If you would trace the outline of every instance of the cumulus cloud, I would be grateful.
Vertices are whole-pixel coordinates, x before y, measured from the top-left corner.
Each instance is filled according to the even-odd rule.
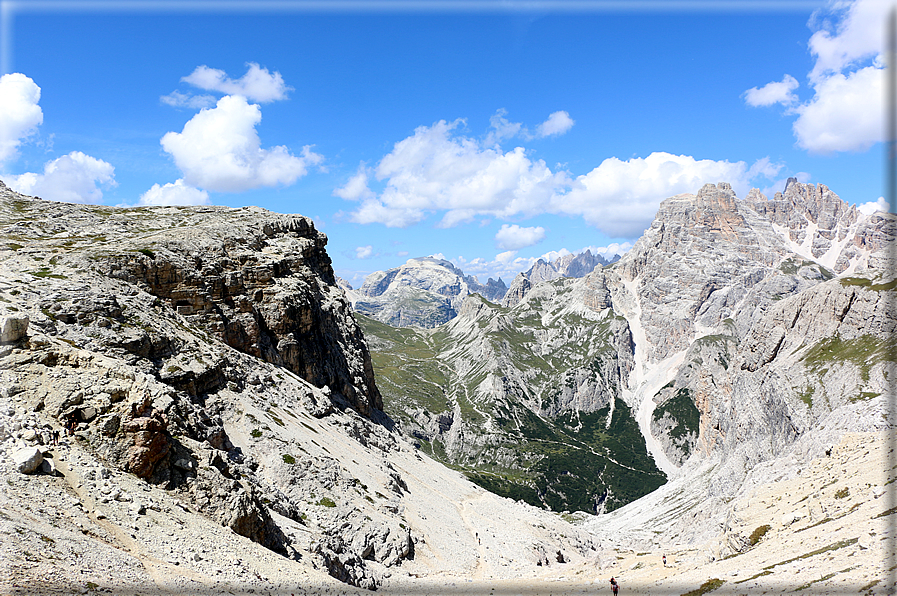
[[[42,111],[38,104],[40,99],[41,89],[32,79],[20,73],[13,73],[0,76],[0,165],[16,157],[18,148],[22,141],[35,133],[38,127],[43,121]]]
[[[311,146],[304,146],[300,156],[292,155],[284,145],[263,150],[255,128],[262,118],[259,105],[248,103],[244,96],[230,95],[220,99],[214,108],[202,110],[186,123],[181,133],[170,132],[161,137],[162,148],[170,154],[183,174],[183,181],[190,186],[221,192],[238,192],[264,186],[289,185],[305,174],[309,166],[321,163],[324,157],[311,151]]]
[[[198,109],[207,108],[215,105],[216,101],[215,97],[210,95],[194,95],[182,93],[176,90],[169,94],[160,97],[160,101],[165,104],[177,108]]]
[[[883,197],[879,197],[876,202],[868,202],[857,206],[857,209],[862,213],[866,215],[870,215],[876,212],[888,212],[890,209],[890,205]]]
[[[495,236],[496,245],[499,249],[516,250],[534,245],[542,241],[545,236],[545,230],[541,227],[521,227],[515,224],[513,225],[504,224]]]
[[[440,121],[429,127],[418,127],[412,136],[396,143],[392,151],[383,158],[375,169],[376,179],[385,182],[385,189],[375,198],[366,198],[352,216],[353,221],[360,223],[380,222],[388,226],[403,227],[422,220],[430,211],[445,211],[441,226],[450,227],[485,214],[505,218],[516,214],[531,215],[538,213],[557,187],[563,183],[566,175],[552,173],[543,160],[530,160],[521,146],[505,153],[497,147],[488,147],[474,139],[452,133],[464,120]]]
[[[706,183],[729,181],[739,196],[745,196],[749,186],[749,169],[744,162],[697,160],[690,156],[656,152],[644,158],[635,158],[625,161],[610,157],[587,174],[579,176],[573,181],[569,192],[553,197],[549,209],[557,213],[582,216],[586,221],[612,237],[633,238],[640,236],[653,219],[661,200],[680,193],[693,193]]]
[[[790,75],[786,74],[781,82],[771,82],[760,88],[755,87],[748,90],[744,94],[746,103],[751,106],[755,107],[762,106],[769,106],[778,103],[788,106],[796,102],[798,97],[792,92],[799,87],[799,81]]]
[[[76,151],[45,164],[43,174],[27,173],[21,175],[3,177],[6,184],[15,191],[53,201],[64,202],[99,204],[103,195],[100,187],[114,186],[114,167],[108,163]]]
[[[649,225],[662,199],[684,192],[696,192],[704,183],[730,182],[739,196],[745,196],[754,177],[774,177],[783,167],[764,158],[749,167],[743,162],[698,160],[691,156],[656,152],[644,158],[634,158],[627,161],[609,158],[585,175],[574,177],[567,171],[552,172],[543,160],[532,160],[521,146],[506,152],[455,132],[464,121],[442,122],[417,128],[413,135],[401,141],[371,171],[384,189],[378,194],[370,190],[367,170],[363,168],[343,187],[333,193],[361,203],[348,217],[356,223],[380,223],[392,227],[406,227],[421,221],[431,214],[442,214],[438,226],[450,227],[485,216],[503,219],[524,218],[546,213],[580,216],[612,237],[635,238]],[[508,247],[515,245],[508,239]]]
[[[507,112],[505,109],[499,109],[490,119],[490,130],[485,140],[484,144],[488,146],[499,143],[504,140],[518,136],[526,130],[521,123],[515,123],[511,122],[506,118]]]
[[[801,104],[793,93],[798,86],[797,81],[788,75],[782,81],[744,92],[748,105],[765,106],[781,103],[787,107],[786,113],[797,116],[793,124],[793,130],[798,146],[811,152],[822,153],[866,150],[874,144],[884,140],[884,60],[881,51],[884,46],[883,31],[889,4],[886,0],[841,0],[830,3],[827,9],[815,12],[809,24],[815,30],[807,45],[816,62],[808,77],[814,96]]]
[[[267,68],[260,67],[257,63],[247,63],[248,71],[244,76],[236,80],[229,78],[223,70],[211,68],[205,65],[199,66],[189,75],[182,78],[181,80],[201,89],[220,92],[231,95],[241,95],[253,101],[264,103],[285,99],[287,92],[293,89],[287,86],[279,72],[270,73]]]
[[[810,21],[810,26],[817,29],[811,37],[808,44],[810,51],[816,58],[816,62],[808,77],[813,81],[823,80],[828,75],[840,72],[865,59],[879,55],[884,47],[884,24],[887,13],[892,7],[892,3],[885,0],[840,0],[829,4],[828,9],[815,12]]]
[[[884,138],[883,106],[884,96],[884,69],[870,66],[846,75],[839,73],[826,77],[815,86],[815,95],[812,100],[797,107],[795,111],[799,116],[792,126],[799,146],[812,152],[829,153],[840,151],[864,151]]]
[[[558,111],[551,114],[548,119],[537,127],[537,137],[558,136],[564,134],[572,128],[574,122],[566,111]]]
[[[356,254],[356,259],[366,259],[372,256],[373,252],[373,248],[372,245],[367,245],[365,246],[360,246],[355,248]]]
[[[368,187],[369,172],[362,163],[358,170],[343,187],[338,188],[333,191],[333,195],[348,200],[357,201],[363,199],[372,199],[376,196]]]
[[[179,179],[172,183],[168,183],[163,186],[155,184],[145,193],[141,195],[139,203],[141,205],[153,206],[168,205],[180,206],[199,205],[206,205],[210,204],[208,192],[185,184],[183,179]]]

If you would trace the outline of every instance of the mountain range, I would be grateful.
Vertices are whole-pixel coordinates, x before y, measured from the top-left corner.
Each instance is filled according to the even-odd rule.
[[[591,254],[538,265],[513,281],[481,284],[447,262],[426,257],[369,277],[360,291],[340,288],[325,250],[326,240],[309,219],[251,208],[197,207],[118,208],[50,203],[0,187],[0,467],[5,475],[0,502],[4,593],[114,592],[353,592],[356,588],[413,593],[487,593],[492,588],[578,593],[595,589],[595,573],[615,575],[633,592],[734,590],[887,593],[894,584],[879,563],[887,553],[893,467],[881,475],[894,426],[887,400],[894,377],[894,215],[864,216],[826,187],[791,181],[770,200],[755,190],[740,200],[725,182],[666,199],[643,237],[616,262],[590,264]]]

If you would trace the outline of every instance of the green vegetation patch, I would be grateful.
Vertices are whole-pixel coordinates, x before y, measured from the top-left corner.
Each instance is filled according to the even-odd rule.
[[[832,363],[843,362],[848,362],[860,368],[862,381],[869,381],[869,370],[875,365],[882,362],[897,362],[897,339],[893,338],[882,340],[868,334],[855,339],[845,340],[838,335],[826,339],[810,347],[802,359],[809,368],[818,371],[822,369],[828,370]]]
[[[256,438],[260,438],[262,435],[262,433],[260,429],[255,429],[250,432],[252,437]]]
[[[700,413],[695,405],[690,388],[682,387],[672,397],[655,408],[653,418],[655,422],[661,421],[667,413],[674,422],[674,426],[670,430],[669,435],[679,446],[687,456],[690,452],[690,446],[686,439],[688,435],[697,436],[699,432],[700,420]]]
[[[283,454],[282,457],[284,463],[291,465],[295,464],[295,459],[292,455],[288,454]]]
[[[722,586],[725,582],[725,580],[714,578],[705,582],[697,589],[682,594],[682,596],[700,596],[716,590]]]
[[[321,498],[317,504],[321,506],[327,507],[331,508],[336,507],[336,503],[331,499],[330,498],[325,496]]]
[[[544,319],[534,299],[519,308],[515,309],[488,304],[472,329],[454,329],[451,323],[431,330],[396,328],[355,313],[370,347],[377,384],[383,396],[384,410],[412,429],[420,429],[423,420],[452,412],[453,423],[487,438],[471,454],[446,453],[443,437],[428,430],[416,437],[422,452],[461,472],[478,485],[497,494],[557,512],[613,510],[658,488],[667,480],[647,452],[643,438],[630,409],[618,398],[619,379],[606,377],[616,373],[616,353],[610,343],[615,316],[597,320],[582,315],[563,312],[563,300]],[[609,428],[610,406],[591,413],[568,411],[554,418],[544,413],[555,409],[561,396],[576,391],[584,383],[606,388],[607,398],[615,403]],[[538,334],[550,325],[570,339],[548,353],[543,352]],[[483,398],[480,385],[498,380],[504,385],[501,399]],[[484,347],[495,353],[501,365],[492,364],[471,351]],[[457,370],[455,362],[468,363],[469,368]]]
[[[151,250],[147,248],[142,248],[137,251],[154,260],[155,260],[156,256],[156,254]]]
[[[849,488],[845,487],[835,492],[834,498],[839,499],[845,498],[849,496]]]
[[[815,392],[815,386],[811,385],[807,385],[802,392],[798,394],[799,398],[809,407],[807,408],[812,408],[813,401],[812,397]]]
[[[870,290],[879,292],[882,291],[891,291],[897,288],[897,278],[885,283],[874,283],[870,279],[858,277],[846,277],[839,280],[839,281],[843,287],[856,286],[867,288]]]
[[[37,271],[28,272],[33,276],[41,278],[66,279],[68,278],[65,275],[52,273],[48,267],[42,267]]]
[[[749,538],[751,546],[755,546],[770,529],[770,525],[765,524],[756,528],[752,533]]]

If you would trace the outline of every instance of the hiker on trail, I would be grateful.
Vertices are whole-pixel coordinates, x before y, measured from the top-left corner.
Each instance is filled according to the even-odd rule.
[[[667,561],[665,553],[663,556],[663,564],[666,568],[667,565]]]
[[[614,595],[615,596],[618,594],[619,586],[617,582],[614,577],[611,577],[610,582],[612,587],[612,591]]]

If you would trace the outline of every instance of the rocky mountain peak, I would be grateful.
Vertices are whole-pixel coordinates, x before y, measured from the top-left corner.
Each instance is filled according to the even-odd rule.
[[[489,279],[486,284],[481,284],[475,276],[469,276],[449,261],[430,256],[409,259],[401,266],[385,271],[377,271],[367,276],[359,291],[346,291],[356,311],[391,325],[402,327],[413,326],[434,327],[454,318],[457,314],[465,297],[476,292],[491,301],[498,301],[506,294],[507,287],[502,280]]]
[[[528,270],[517,275],[502,300],[502,306],[514,306],[522,300],[532,286],[544,282],[564,277],[569,278],[581,278],[587,276],[597,267],[606,265],[619,259],[619,255],[615,255],[613,259],[609,261],[600,255],[594,255],[587,249],[581,253],[575,254],[565,254],[551,261],[540,259]]]

